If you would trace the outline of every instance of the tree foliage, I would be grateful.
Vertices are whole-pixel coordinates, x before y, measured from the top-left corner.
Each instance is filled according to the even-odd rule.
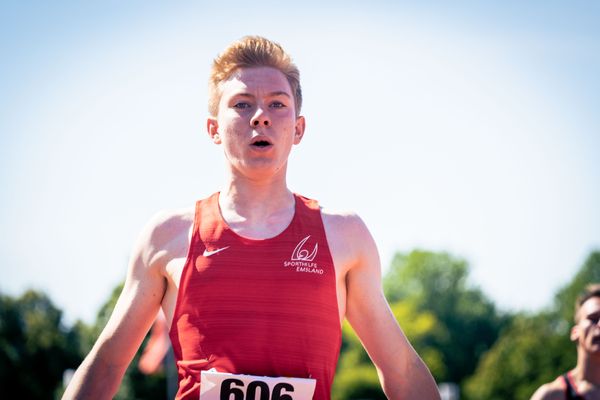
[[[436,328],[445,334],[431,336],[424,345],[423,353],[435,348],[441,355],[440,364],[445,367],[436,368],[428,364],[437,382],[447,381],[460,383],[473,372],[481,355],[491,347],[508,318],[499,314],[494,305],[479,289],[469,285],[468,278],[469,267],[466,262],[449,254],[416,250],[406,254],[399,253],[395,256],[389,271],[384,278],[384,290],[387,298],[392,302],[400,300],[414,302],[417,313],[430,313],[439,321]]]
[[[123,378],[118,392],[114,398],[116,400],[164,400],[167,392],[165,371],[160,371],[151,375],[146,375],[139,371],[138,366],[139,359],[148,337],[147,337],[131,362]],[[87,354],[91,349],[94,343],[107,323],[113,311],[123,287],[122,283],[114,288],[109,297],[99,310],[95,323],[91,327],[84,324],[78,324],[78,331],[81,337],[82,347],[83,354]]]
[[[0,383],[3,398],[53,399],[62,382],[63,371],[68,368],[75,368],[82,359],[78,350],[78,337],[76,332],[65,327],[62,323],[62,313],[50,300],[46,295],[38,291],[30,290],[17,299],[0,294]]]
[[[520,315],[515,318],[493,347],[482,359],[475,373],[467,382],[464,388],[465,399],[483,399],[498,400],[511,398],[518,399],[529,399],[537,387],[546,382],[553,380],[557,375],[556,370],[564,371],[575,364],[575,354],[574,349],[568,338],[568,329],[556,324],[554,317],[549,314],[540,314],[536,315]]]
[[[503,333],[497,342],[483,357],[474,374],[465,385],[465,394],[468,399],[483,399],[529,398],[541,384],[554,380],[557,376],[574,367],[576,363],[576,347],[569,339],[569,332],[573,322],[574,302],[587,284],[600,282],[600,251],[591,253],[581,268],[572,280],[556,293],[553,306],[547,311],[531,315],[519,315]]]
[[[569,322],[573,320],[574,305],[577,298],[588,284],[595,283],[600,283],[600,251],[593,251],[587,258],[580,269],[569,283],[559,290],[554,299],[554,310],[558,315],[557,317]]]
[[[376,371],[356,334],[347,321],[342,328],[344,345],[332,391],[334,399],[340,400],[345,399],[386,399],[381,389]],[[442,362],[441,353],[428,345],[434,338],[448,334],[439,328],[439,322],[433,314],[425,312],[418,312],[416,305],[409,300],[397,302],[391,305],[392,312],[397,320],[401,325],[405,334],[426,363],[430,366],[431,370],[440,373],[444,371],[445,367]]]

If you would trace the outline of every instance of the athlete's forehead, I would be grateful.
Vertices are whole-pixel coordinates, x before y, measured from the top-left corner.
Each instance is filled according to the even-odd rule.
[[[219,85],[222,97],[227,97],[241,95],[256,96],[257,94],[282,95],[293,98],[291,86],[283,73],[275,68],[267,67],[253,67],[249,68],[239,68],[226,80],[222,81]]]
[[[595,315],[600,315],[600,297],[594,296],[586,300],[581,306],[579,310],[579,315],[580,319],[584,319],[590,316]]]

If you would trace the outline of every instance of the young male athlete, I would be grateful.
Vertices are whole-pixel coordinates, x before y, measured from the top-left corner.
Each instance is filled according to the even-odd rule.
[[[534,394],[531,400],[558,400],[573,399],[584,400],[600,399],[600,284],[595,284],[587,287],[583,294],[578,299],[575,306],[575,324],[572,328],[570,338],[577,344],[577,364],[574,369],[560,376],[552,382],[542,385]]]
[[[321,209],[317,202],[291,192],[286,183],[287,162],[292,146],[300,143],[305,132],[305,119],[300,114],[302,100],[298,69],[279,45],[261,37],[246,37],[229,46],[214,62],[210,79],[208,133],[213,143],[222,147],[227,163],[227,177],[220,192],[198,202],[193,209],[164,213],[155,217],[143,231],[133,251],[124,288],[111,318],[91,351],[77,371],[63,398],[109,399],[117,390],[122,376],[161,307],[167,318],[179,376],[177,399],[199,399],[202,377],[208,370],[237,374],[225,380],[216,389],[221,390],[220,398],[251,399],[294,399],[301,386],[314,384],[314,399],[329,399],[340,347],[342,321],[346,317],[356,331],[378,370],[383,390],[390,399],[440,399],[435,383],[427,368],[407,340],[394,318],[382,293],[379,255],[370,233],[357,215]],[[303,378],[297,391],[291,380],[272,387],[258,377]]]

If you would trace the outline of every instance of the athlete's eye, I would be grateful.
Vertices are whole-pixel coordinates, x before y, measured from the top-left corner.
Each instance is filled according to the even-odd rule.
[[[245,109],[250,108],[250,104],[246,102],[238,102],[233,105],[233,108],[240,109]]]
[[[270,104],[270,107],[275,108],[283,108],[287,106],[283,103],[278,101],[275,101]]]

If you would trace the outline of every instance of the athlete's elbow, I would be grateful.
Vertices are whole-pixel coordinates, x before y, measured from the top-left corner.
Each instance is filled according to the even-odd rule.
[[[92,352],[86,357],[73,376],[62,397],[63,400],[106,399],[111,399],[116,395],[126,368],[109,363],[97,356],[96,352]]]
[[[388,374],[382,373],[380,374],[383,390],[389,400],[409,399],[440,400],[440,395],[436,383],[427,367],[415,352],[414,355],[403,360],[401,366],[397,367],[394,371]]]

